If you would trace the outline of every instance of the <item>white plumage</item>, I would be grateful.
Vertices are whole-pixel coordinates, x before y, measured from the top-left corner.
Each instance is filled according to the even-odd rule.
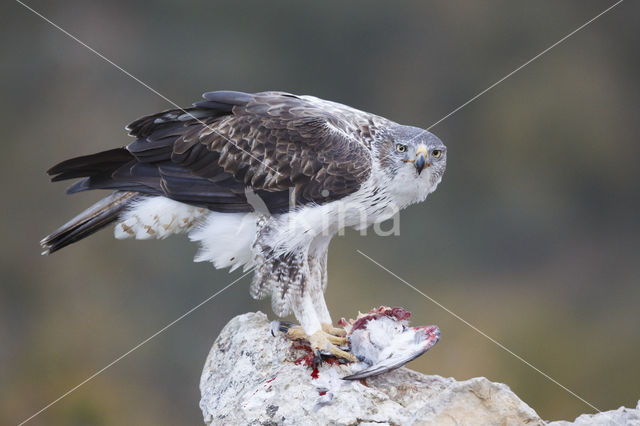
[[[189,234],[189,239],[200,244],[200,248],[194,259],[197,262],[210,261],[217,268],[229,268],[231,272],[242,266],[245,271],[252,266],[252,260],[251,247],[256,237],[258,215],[254,213],[227,213],[209,212],[204,220],[193,227]]]
[[[118,239],[134,238],[139,239],[163,239],[171,235],[187,232],[200,220],[208,214],[208,210],[182,203],[163,197],[148,197],[131,203],[127,209],[121,216],[114,230],[114,236]]]

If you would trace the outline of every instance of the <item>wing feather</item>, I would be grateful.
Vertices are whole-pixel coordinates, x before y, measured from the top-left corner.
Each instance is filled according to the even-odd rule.
[[[137,139],[126,147],[128,156],[124,157],[122,150],[82,157],[91,161],[68,161],[52,168],[55,180],[86,176],[74,186],[75,191],[102,188],[129,190],[167,196],[172,199],[221,211],[252,211],[243,192],[247,186],[262,197],[272,213],[289,210],[289,189],[295,188],[295,205],[321,204],[342,198],[358,190],[371,172],[370,139],[391,123],[385,119],[341,105],[306,96],[297,96],[281,92],[265,92],[254,94],[226,91],[204,93],[204,100],[185,110],[168,110],[136,120],[126,128]],[[65,168],[66,163],[77,167]]]

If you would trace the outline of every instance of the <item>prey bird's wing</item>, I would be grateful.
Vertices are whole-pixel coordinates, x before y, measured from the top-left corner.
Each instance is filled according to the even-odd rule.
[[[419,357],[433,347],[438,341],[440,337],[440,332],[438,326],[422,326],[420,327],[413,327],[406,330],[390,339],[387,346],[383,348],[379,355],[379,360],[372,365],[349,376],[343,377],[343,380],[356,380],[379,375],[398,368]]]
[[[246,93],[222,91],[205,93],[203,100],[184,110],[175,109],[144,117],[133,122],[127,128],[136,141],[123,148],[69,160],[53,167],[49,172],[57,180],[85,177],[68,190],[74,192],[90,189],[112,189],[164,196],[178,201],[226,212],[243,212],[252,210],[244,191],[249,188],[258,194],[272,213],[288,211],[293,206],[321,204],[342,198],[358,190],[371,173],[370,141],[374,134],[384,129],[385,119],[346,106],[305,96],[297,96],[279,92]]]
[[[398,368],[417,358],[430,348],[419,347],[415,346],[409,350],[378,362],[354,374],[343,377],[343,380],[357,380],[379,375]]]

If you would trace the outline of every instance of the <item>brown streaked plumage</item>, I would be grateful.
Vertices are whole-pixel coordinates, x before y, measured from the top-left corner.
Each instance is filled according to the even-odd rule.
[[[271,213],[281,213],[290,209],[289,189],[293,190],[294,205],[321,204],[339,199],[358,190],[370,173],[370,152],[363,143],[370,144],[371,136],[389,124],[388,120],[370,115],[339,104],[324,101],[320,104],[301,97],[281,92],[264,92],[253,95],[237,92],[211,92],[204,95],[205,100],[185,110],[174,109],[141,118],[126,127],[137,140],[125,147],[65,161],[48,170],[54,181],[82,177],[86,177],[68,189],[69,193],[93,189],[111,189],[137,192],[150,195],[161,195],[178,201],[226,212],[244,212],[253,211],[245,196],[245,187],[250,187],[264,200]]]

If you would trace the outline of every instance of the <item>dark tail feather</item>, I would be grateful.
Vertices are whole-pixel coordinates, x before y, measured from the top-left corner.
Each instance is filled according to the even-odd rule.
[[[76,178],[93,176],[114,171],[134,158],[130,152],[124,148],[117,148],[93,154],[77,157],[61,162],[50,168],[47,172],[52,178],[52,182],[63,180]]]
[[[115,172],[134,160],[133,155],[125,148],[117,148],[89,155],[77,157],[61,162],[50,168],[47,172],[52,178],[52,182],[78,178],[84,178],[77,182],[66,190],[70,194],[91,189],[109,189],[134,190],[135,185],[112,182],[112,178]],[[100,181],[102,185],[95,185]],[[105,181],[108,185],[105,186]]]
[[[43,239],[40,243],[44,250],[42,254],[50,254],[64,247],[80,240],[90,235],[116,220],[122,211],[132,202],[144,196],[135,192],[125,192],[117,191],[99,201],[78,215]]]

